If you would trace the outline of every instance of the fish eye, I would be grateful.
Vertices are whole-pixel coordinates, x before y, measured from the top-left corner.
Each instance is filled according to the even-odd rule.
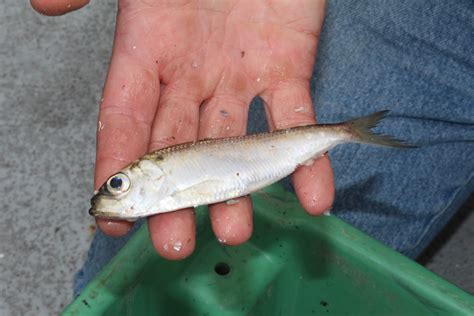
[[[116,195],[120,194],[127,191],[129,189],[130,185],[130,181],[127,175],[126,175],[122,173],[119,173],[109,178],[106,184],[107,185],[107,189],[111,194]]]

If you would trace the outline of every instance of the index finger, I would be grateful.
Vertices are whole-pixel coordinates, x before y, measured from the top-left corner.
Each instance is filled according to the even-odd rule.
[[[95,189],[99,187],[112,175],[120,170],[132,161],[147,153],[152,122],[158,102],[160,87],[158,73],[152,65],[148,65],[141,60],[124,52],[114,52],[104,90],[103,98],[100,109],[97,133],[97,142],[95,180]],[[97,223],[99,227],[106,235],[119,236],[126,234],[132,226],[129,222],[98,219]]]

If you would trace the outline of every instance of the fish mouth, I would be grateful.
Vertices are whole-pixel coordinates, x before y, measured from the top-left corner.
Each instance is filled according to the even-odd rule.
[[[93,208],[90,208],[88,212],[89,214],[90,215],[96,218],[98,218],[110,220],[118,220],[125,221],[134,222],[139,219],[135,217],[125,217],[118,215],[115,213],[103,211],[99,211]]]
[[[100,211],[97,210],[92,207],[91,207],[88,212],[89,214],[90,215],[94,217],[112,219],[120,219],[115,213]]]
[[[118,213],[113,212],[109,212],[101,210],[102,208],[102,203],[101,203],[103,196],[99,194],[95,194],[91,199],[91,206],[89,210],[88,211],[89,215],[90,215],[97,218],[114,219],[121,219],[119,215],[116,214]]]

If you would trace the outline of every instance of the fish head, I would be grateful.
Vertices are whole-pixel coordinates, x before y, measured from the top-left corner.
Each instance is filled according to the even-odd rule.
[[[123,219],[131,221],[135,220],[143,214],[146,214],[149,208],[157,204],[162,194],[162,186],[164,179],[164,175],[162,169],[154,163],[146,160],[134,162],[119,172],[109,177],[105,183],[97,190],[91,200],[91,207],[89,211],[90,215],[97,217],[112,219]]]

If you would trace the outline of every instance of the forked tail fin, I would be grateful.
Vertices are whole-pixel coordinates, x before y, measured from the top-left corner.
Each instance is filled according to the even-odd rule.
[[[385,111],[376,112],[368,116],[363,117],[355,119],[348,121],[343,124],[348,130],[349,133],[354,137],[355,141],[362,143],[378,145],[383,146],[401,148],[416,148],[416,146],[404,143],[402,141],[390,136],[376,133],[371,130],[372,128],[376,127],[379,122],[384,118],[389,111],[385,109]]]

